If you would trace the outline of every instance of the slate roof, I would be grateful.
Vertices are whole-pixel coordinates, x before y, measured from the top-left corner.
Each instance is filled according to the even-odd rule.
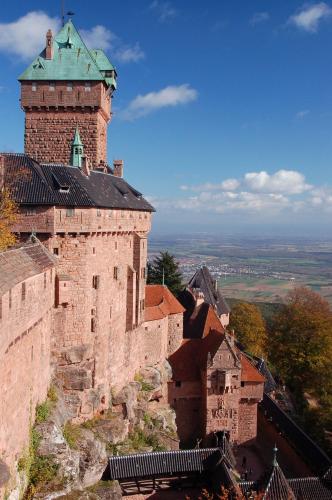
[[[200,289],[204,296],[204,301],[216,308],[218,316],[230,313],[230,309],[227,303],[223,297],[219,289],[215,290],[215,282],[206,266],[203,266],[199,269],[198,269],[187,285],[191,289]]]
[[[122,178],[107,173],[91,170],[89,176],[84,175],[81,168],[57,164],[41,164],[24,154],[4,153],[6,180],[11,186],[14,199],[18,204],[27,205],[41,205],[81,207],[95,207],[127,209],[153,212],[154,208],[143,198],[141,193],[136,190]]]
[[[53,81],[59,80],[70,81],[76,81],[80,80],[91,81],[104,81],[106,85],[116,88],[115,69],[105,54],[101,49],[95,50],[89,50],[86,46],[80,35],[70,19],[55,36],[53,40],[53,59],[45,59],[45,50],[42,51],[19,77],[19,81],[23,81],[27,80],[34,81],[42,80]],[[113,72],[112,76],[107,72]]]
[[[279,432],[285,435],[295,448],[306,460],[310,464],[310,468],[320,474],[324,471],[325,472],[332,464],[331,460],[321,448],[306,434],[302,428],[297,425],[288,414],[284,412],[274,400],[265,392],[262,400],[261,405],[266,415],[277,425]]]
[[[313,500],[317,499],[322,500],[332,500],[332,489],[331,484],[329,484],[322,479],[318,477],[307,477],[303,478],[288,479],[288,482],[292,489],[295,495],[296,499],[301,500]]]
[[[54,266],[56,262],[56,258],[50,254],[46,248],[36,239],[20,246],[0,253],[0,297],[4,294],[18,283],[22,282],[31,277],[46,271]]]
[[[269,480],[267,484],[263,495],[262,500],[295,500],[296,498],[293,491],[277,462],[273,467],[271,473]]]
[[[160,285],[146,285],[145,292],[145,321],[151,321],[161,319],[169,315],[173,314],[184,313],[184,308],[178,301],[166,286]]]
[[[132,478],[165,474],[191,472],[202,472],[216,466],[223,456],[223,452],[217,448],[207,448],[203,449],[182,450],[145,453],[118,456],[109,457],[109,469],[107,474],[111,480]]]

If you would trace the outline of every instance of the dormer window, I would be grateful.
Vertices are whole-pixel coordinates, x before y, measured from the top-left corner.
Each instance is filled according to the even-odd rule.
[[[31,89],[33,92],[37,91],[37,84],[36,82],[32,82]]]
[[[50,82],[49,85],[49,91],[54,91],[55,89],[55,82]]]
[[[67,82],[67,91],[71,92],[73,89],[73,83],[71,82]]]
[[[91,90],[91,86],[90,82],[85,82],[85,92],[90,92]]]

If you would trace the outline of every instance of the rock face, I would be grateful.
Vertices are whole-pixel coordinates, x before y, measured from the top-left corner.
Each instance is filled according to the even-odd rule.
[[[37,456],[49,460],[56,465],[56,476],[53,481],[38,485],[33,497],[48,500],[56,498],[96,500],[109,499],[117,500],[123,497],[118,482],[100,481],[107,467],[108,456],[114,453],[129,453],[178,448],[175,420],[175,415],[165,400],[165,388],[171,373],[169,365],[165,363],[162,367],[150,366],[143,369],[135,376],[136,380],[123,387],[119,393],[112,396],[112,407],[80,425],[69,424],[77,416],[75,394],[57,389],[57,401],[46,421],[34,426],[38,436]],[[81,386],[87,380],[86,373],[74,366],[69,365],[61,373],[61,378],[67,387]],[[86,349],[69,349],[65,358],[74,362],[82,356],[86,356]],[[0,463],[0,481],[6,479],[6,468]],[[99,396],[99,387],[94,389],[97,399]],[[94,405],[94,401],[87,400],[86,404]]]

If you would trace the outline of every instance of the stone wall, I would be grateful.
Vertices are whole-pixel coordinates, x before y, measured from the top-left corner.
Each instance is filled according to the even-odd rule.
[[[54,301],[54,269],[50,269],[44,273],[33,276],[17,284],[3,295],[1,299],[0,332],[0,378],[2,386],[0,402],[0,456],[12,470],[15,463],[22,455],[24,449],[27,445],[29,437],[29,429],[34,417],[36,404],[45,400],[51,377],[50,348],[50,337],[52,333],[52,309]]]
[[[84,152],[95,166],[101,161],[107,161],[107,125],[110,120],[110,97],[106,93],[106,88],[104,84],[99,82],[90,82],[90,90],[86,91],[85,82],[72,82],[72,90],[68,90],[67,82],[53,82],[53,87],[50,87],[49,82],[39,82],[33,86],[31,82],[22,82],[21,89],[21,104],[25,112],[25,153],[40,162],[70,164],[71,147],[76,126],[79,128],[80,135],[84,148]]]
[[[172,314],[168,316],[168,337],[167,356],[169,356],[175,352],[181,345],[183,338],[183,313],[176,314]]]
[[[182,443],[190,444],[194,443],[196,438],[204,436],[203,421],[203,410],[202,387],[200,381],[173,381],[168,384],[168,399],[169,403],[176,413],[176,422],[179,438]]]
[[[238,437],[239,419],[239,403],[240,391],[241,369],[233,354],[232,348],[229,347],[228,343],[224,340],[213,358],[212,364],[208,366],[206,374],[203,377],[203,382],[206,386],[205,428],[207,436],[215,431],[225,429],[229,431],[231,441],[237,441]]]
[[[240,400],[239,409],[239,421],[238,444],[247,444],[255,439],[257,435],[257,401]]]

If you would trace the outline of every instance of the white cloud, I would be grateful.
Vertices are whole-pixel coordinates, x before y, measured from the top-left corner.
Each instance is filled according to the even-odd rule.
[[[101,25],[97,25],[92,28],[88,30],[83,29],[79,31],[85,43],[89,48],[107,50],[112,48],[114,44],[118,41],[118,37],[108,29]]]
[[[177,16],[178,12],[172,5],[170,2],[166,1],[158,0],[154,0],[150,5],[150,9],[154,11],[157,15],[160,22],[163,22],[168,21],[172,19]]]
[[[270,16],[268,12],[256,12],[258,13],[254,13],[254,14],[250,20],[250,24],[254,26],[255,25],[265,22],[269,20]]]
[[[295,14],[290,17],[288,21],[289,23],[294,25],[298,28],[308,32],[313,33],[317,32],[320,21],[329,17],[332,15],[332,10],[330,6],[324,2],[320,2],[315,4],[305,6]]]
[[[301,119],[302,119],[310,113],[310,111],[308,110],[302,110],[296,113],[296,118]]]
[[[245,174],[244,179],[245,184],[253,191],[259,192],[274,193],[299,194],[311,188],[311,186],[305,183],[305,177],[300,172],[288,170],[280,170],[271,175],[264,171],[258,172],[253,172]]]
[[[48,29],[51,29],[55,35],[61,28],[61,23],[59,18],[52,18],[42,11],[32,11],[17,20],[9,23],[0,23],[0,51],[7,54],[18,56],[21,60],[30,61],[40,53],[45,46],[45,36]],[[145,57],[145,55],[138,43],[132,46],[126,44],[115,34],[103,25],[97,25],[87,30],[82,29],[80,32],[84,41],[89,48],[98,48],[112,52],[110,57],[124,63],[135,62]]]
[[[174,199],[155,199],[154,204],[162,210],[171,211],[175,209],[195,211],[197,213],[204,212],[213,214],[249,214],[262,218],[277,215],[283,213],[287,218],[290,213],[302,213],[306,214],[318,212],[332,213],[332,188],[312,186],[307,183],[304,175],[300,172],[292,170],[280,170],[274,173],[270,174],[265,171],[246,173],[243,177],[238,179],[232,178],[216,183],[207,182],[199,185],[189,185],[179,186],[184,195]]]
[[[109,51],[112,58],[122,63],[136,62],[144,58],[145,55],[138,42],[132,46],[126,44],[115,34],[112,31],[101,25],[97,25],[89,30],[80,30],[80,32],[84,41],[89,48],[98,48]]]
[[[192,186],[184,185],[180,186],[180,189],[184,191],[211,191],[220,190],[231,191],[235,190],[240,186],[240,182],[236,179],[228,179],[224,181],[223,182],[214,184],[215,183],[205,183],[200,185]]]
[[[31,11],[12,23],[0,23],[0,51],[9,54],[17,56],[23,60],[28,60],[37,56],[45,46],[45,36],[48,29],[50,29],[54,32],[58,31],[61,25],[59,18],[52,18],[42,11]]]
[[[120,111],[119,115],[122,119],[129,120],[133,120],[140,117],[145,116],[159,109],[166,107],[173,107],[191,102],[197,98],[198,94],[195,89],[191,88],[189,84],[185,84],[177,86],[168,86],[161,90],[148,93],[144,95],[139,95],[131,101],[125,110]]]
[[[136,62],[140,60],[145,58],[145,54],[138,43],[135,44],[135,45],[131,47],[127,46],[120,47],[115,53],[115,57],[121,62],[126,63],[132,62]]]

